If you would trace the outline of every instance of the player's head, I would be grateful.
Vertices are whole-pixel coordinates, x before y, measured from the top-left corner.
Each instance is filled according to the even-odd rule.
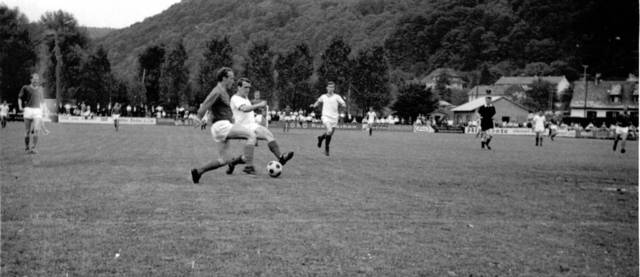
[[[31,76],[31,84],[34,85],[39,85],[40,81],[40,77],[38,73],[32,73]]]
[[[493,99],[489,96],[486,96],[485,98],[485,102],[486,104],[490,104],[492,100]]]
[[[259,90],[256,90],[254,93],[254,99],[260,99],[261,95]]]
[[[373,111],[373,107],[371,105],[369,108],[369,111]]]
[[[327,93],[334,93],[335,89],[335,83],[333,81],[329,81],[327,84],[326,91],[327,89]]]
[[[237,93],[242,96],[247,96],[251,88],[251,83],[249,79],[244,77],[241,77],[237,82]]]
[[[216,77],[217,82],[222,83],[227,88],[231,87],[234,81],[234,74],[232,69],[228,67],[223,67],[218,70]]]

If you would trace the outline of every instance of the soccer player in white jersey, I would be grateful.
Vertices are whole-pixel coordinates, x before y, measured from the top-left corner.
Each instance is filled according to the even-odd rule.
[[[258,139],[267,140],[269,149],[283,166],[292,158],[294,154],[293,152],[281,153],[279,146],[270,130],[264,126],[256,122],[254,111],[266,107],[266,101],[262,101],[252,104],[248,97],[251,86],[250,80],[246,78],[240,78],[237,83],[237,92],[231,98],[230,105],[235,123],[240,125],[254,132],[257,138]],[[230,163],[228,166],[227,174],[232,174],[234,169],[235,165]]]
[[[372,131],[376,118],[377,120],[377,115],[375,111],[374,112],[373,107],[369,107],[369,111],[367,113],[367,126],[369,133],[370,136],[372,136]]]
[[[321,148],[323,140],[325,143],[325,155],[329,156],[330,143],[339,119],[339,107],[341,106],[346,107],[345,102],[340,95],[334,93],[335,89],[335,82],[328,82],[326,87],[327,93],[320,96],[316,102],[309,106],[315,108],[321,103],[323,104],[321,120],[326,129],[325,133],[318,137],[317,147]]]
[[[2,128],[5,128],[9,112],[9,106],[5,100],[0,106],[0,120]]]
[[[546,121],[545,117],[542,112],[543,111],[539,111],[533,118],[532,120],[533,130],[534,131],[536,136],[536,140],[535,145],[538,146],[542,147],[543,143],[543,134],[545,130],[545,121]]]

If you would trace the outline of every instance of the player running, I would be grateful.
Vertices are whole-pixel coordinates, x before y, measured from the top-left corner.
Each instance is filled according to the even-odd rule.
[[[478,110],[478,112],[481,117],[481,129],[480,134],[481,140],[481,146],[484,150],[485,145],[488,150],[492,150],[489,144],[492,138],[492,136],[486,132],[494,128],[492,118],[496,113],[495,107],[492,104],[491,97],[487,96],[485,99],[485,105],[481,106]],[[487,94],[489,94],[492,92],[488,89]]]
[[[42,119],[42,106],[44,106],[43,97],[43,88],[40,82],[40,76],[35,72],[32,76],[30,85],[26,85],[21,88],[18,97],[18,107],[20,111],[23,111],[23,116],[26,130],[25,139],[25,152],[31,154],[37,154],[38,133],[40,132],[40,122]],[[29,146],[31,142],[33,145]]]
[[[614,138],[613,151],[616,151],[617,147],[619,141],[621,141],[621,148],[620,152],[625,153],[626,151],[625,146],[631,124],[631,119],[628,111],[628,107],[625,105],[623,112],[616,117],[615,136]]]
[[[535,134],[535,146],[543,147],[543,134],[545,130],[545,123],[546,119],[542,111],[540,111],[536,114],[535,114],[532,120],[533,126],[533,131]]]
[[[553,117],[550,121],[549,128],[549,137],[551,141],[554,141],[554,139],[557,135],[558,131],[558,125],[555,118],[554,120]]]
[[[255,133],[257,139],[267,140],[269,149],[283,166],[294,156],[294,152],[281,153],[279,146],[274,136],[270,130],[257,122],[254,113],[255,110],[261,109],[266,106],[266,101],[262,101],[252,104],[248,97],[251,86],[250,80],[246,78],[240,78],[237,84],[237,93],[231,97],[230,105],[235,123],[240,125]],[[236,164],[229,164],[228,167],[227,174],[232,174]]]
[[[118,102],[116,102],[112,108],[111,111],[112,118],[114,122],[114,125],[116,132],[119,130],[119,120],[121,112],[121,104]]]
[[[369,136],[372,136],[372,132],[374,124],[377,119],[377,115],[376,113],[373,109],[373,107],[369,107],[369,111],[367,113],[367,128],[369,132]]]
[[[293,113],[291,107],[288,105],[287,105],[283,112],[284,116],[283,118],[284,120],[283,128],[283,132],[288,132],[290,128],[290,125],[293,124]]]
[[[233,120],[233,114],[230,107],[230,98],[226,90],[231,88],[234,82],[234,73],[229,67],[224,67],[217,71],[217,84],[203,102],[198,110],[194,123],[200,126],[204,123],[201,120],[207,111],[209,112],[209,119],[211,122],[211,133],[218,152],[218,158],[208,163],[200,168],[191,169],[192,181],[197,184],[202,175],[207,172],[229,164],[233,165],[245,163],[247,164],[243,171],[248,174],[255,175],[255,169],[253,165],[253,158],[254,146],[256,139],[255,133],[251,131],[239,124],[232,124]],[[244,148],[244,155],[233,158],[228,157],[229,139],[247,139]]]
[[[0,106],[0,123],[2,128],[5,128],[6,126],[8,116],[9,112],[9,106],[5,100]]]
[[[322,142],[325,141],[325,155],[329,157],[330,144],[332,137],[338,122],[339,114],[339,107],[341,106],[346,107],[346,104],[340,95],[334,93],[335,89],[335,82],[328,82],[326,87],[327,93],[320,96],[316,102],[309,106],[315,108],[321,103],[323,103],[321,119],[323,124],[326,128],[326,132],[318,137],[317,145],[318,149],[322,147]]]

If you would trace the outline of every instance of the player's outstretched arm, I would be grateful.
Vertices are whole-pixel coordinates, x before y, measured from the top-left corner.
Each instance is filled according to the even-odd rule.
[[[314,108],[316,108],[321,102],[322,104],[322,96],[321,96],[316,100],[317,101],[309,106],[309,107]]]
[[[238,109],[244,112],[250,112],[261,108],[266,107],[266,101],[260,101],[262,102],[252,105],[241,105]]]

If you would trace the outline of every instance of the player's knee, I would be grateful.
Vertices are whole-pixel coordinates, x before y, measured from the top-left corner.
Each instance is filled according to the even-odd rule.
[[[257,140],[257,135],[256,137],[255,133],[250,133],[247,137],[247,144],[255,144]]]

